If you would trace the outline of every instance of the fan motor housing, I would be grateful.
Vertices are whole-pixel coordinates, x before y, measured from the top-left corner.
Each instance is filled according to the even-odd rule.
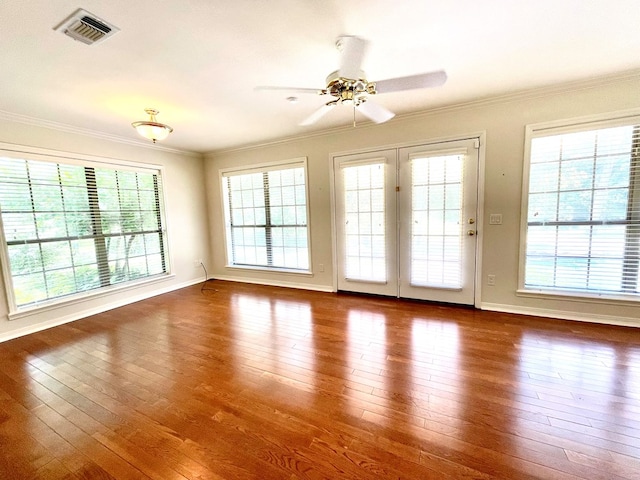
[[[359,79],[351,79],[340,76],[339,71],[335,71],[327,76],[326,81],[327,85],[325,91],[331,95],[338,98],[341,101],[357,101],[362,95],[375,93],[375,90],[371,84],[366,80],[364,71],[359,71]]]

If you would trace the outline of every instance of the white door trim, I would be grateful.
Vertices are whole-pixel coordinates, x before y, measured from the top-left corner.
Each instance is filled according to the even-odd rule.
[[[486,224],[484,211],[485,183],[486,141],[486,131],[480,131],[464,134],[431,138],[419,141],[412,141],[330,153],[328,160],[328,164],[330,171],[330,199],[332,232],[333,291],[338,291],[338,271],[337,244],[335,186],[334,158],[348,155],[373,153],[377,151],[449,142],[476,138],[479,142],[478,156],[477,213],[477,223],[476,260],[474,305],[477,309],[481,306],[482,290],[482,257],[484,233],[484,228]]]

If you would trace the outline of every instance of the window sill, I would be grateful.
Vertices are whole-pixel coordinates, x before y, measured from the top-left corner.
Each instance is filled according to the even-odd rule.
[[[604,304],[622,306],[629,306],[636,307],[640,306],[640,297],[635,298],[630,295],[592,294],[564,291],[535,290],[531,289],[518,289],[515,294],[520,297],[567,301],[572,302],[598,304]]]
[[[103,298],[118,293],[129,291],[144,286],[166,281],[175,277],[175,274],[161,274],[157,276],[129,282],[108,287],[93,291],[89,291],[55,300],[43,302],[38,305],[23,308],[19,308],[15,311],[8,314],[8,319],[11,321],[29,317],[30,316],[56,310],[65,307],[79,304],[88,301]]]
[[[309,270],[301,270],[282,268],[274,268],[255,266],[226,265],[225,268],[230,270],[247,271],[256,271],[263,272],[271,274],[289,274],[305,276],[313,276],[313,272]]]

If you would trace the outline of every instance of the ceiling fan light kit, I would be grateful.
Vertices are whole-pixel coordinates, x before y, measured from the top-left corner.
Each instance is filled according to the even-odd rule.
[[[383,123],[393,118],[395,114],[379,104],[369,101],[369,96],[373,95],[425,88],[431,88],[443,85],[447,79],[446,72],[441,70],[420,74],[372,82],[368,81],[364,72],[360,69],[368,44],[365,39],[355,36],[342,36],[337,39],[336,46],[341,55],[340,68],[327,76],[325,89],[277,87],[265,86],[255,88],[259,90],[280,90],[301,93],[311,93],[335,97],[302,121],[300,125],[306,126],[315,123],[337,105],[348,105],[354,108],[354,127],[355,125],[355,110],[359,111],[365,116],[376,123]]]
[[[150,117],[148,121],[141,121],[133,122],[132,125],[140,135],[150,140],[154,143],[159,140],[163,140],[167,138],[169,134],[173,131],[173,128],[165,124],[157,122],[156,117],[159,113],[159,111],[148,107],[145,111]]]

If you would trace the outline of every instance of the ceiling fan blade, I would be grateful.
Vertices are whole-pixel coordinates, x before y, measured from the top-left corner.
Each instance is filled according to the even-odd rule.
[[[337,45],[341,52],[341,56],[339,72],[339,76],[344,78],[357,80],[360,76],[362,62],[364,58],[365,52],[368,42],[363,38],[355,36],[343,36],[338,39]]]
[[[394,78],[375,82],[375,87],[376,93],[387,93],[415,89],[437,87],[442,85],[446,82],[447,78],[446,72],[441,70],[427,73],[410,76]]]
[[[258,86],[253,89],[256,91],[284,91],[294,93],[307,93],[321,95],[327,93],[323,89],[311,88],[290,87],[270,86]]]
[[[334,108],[336,104],[331,103],[324,105],[317,110],[312,114],[300,123],[301,126],[305,126],[312,125]]]
[[[376,123],[383,123],[389,120],[395,116],[395,114],[378,104],[370,101],[360,103],[356,108],[360,112],[371,120]]]

